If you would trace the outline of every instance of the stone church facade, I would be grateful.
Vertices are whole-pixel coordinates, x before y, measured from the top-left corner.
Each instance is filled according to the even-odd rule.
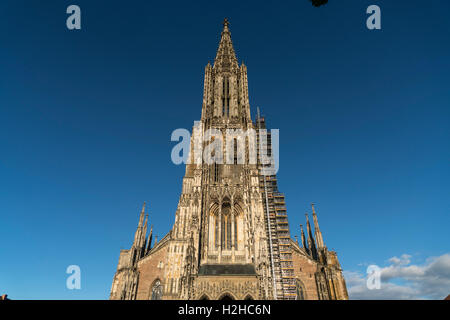
[[[152,228],[147,236],[148,215],[144,203],[132,246],[127,250],[121,250],[117,269],[111,288],[110,299],[187,299],[348,299],[345,282],[336,253],[326,248],[313,205],[312,212],[314,232],[306,214],[306,232],[301,228],[301,242],[291,239],[284,197],[277,187],[276,171],[270,170],[272,162],[268,163],[260,160],[263,153],[270,158],[273,153],[272,143],[276,138],[266,130],[266,120],[258,115],[253,122],[250,113],[246,65],[238,63],[231,39],[228,21],[225,21],[214,64],[208,64],[205,68],[203,103],[200,121],[194,126],[190,150],[173,228],[160,240],[153,239]],[[208,129],[224,137],[218,148],[234,151],[228,161],[204,162],[202,155],[208,142],[214,142],[214,136],[205,138],[204,134]],[[230,136],[228,129],[250,132],[243,141],[240,137]],[[256,150],[257,162],[250,161],[251,155]],[[195,150],[197,145],[202,146],[199,159]],[[211,155],[216,156],[214,148]]]

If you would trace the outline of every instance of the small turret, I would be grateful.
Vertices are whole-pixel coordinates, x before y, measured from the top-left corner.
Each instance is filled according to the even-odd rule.
[[[144,249],[146,245],[146,237],[148,217],[145,213],[146,203],[144,202],[140,215],[139,220],[138,226],[136,231],[134,240],[133,244],[131,248],[131,260],[133,265],[142,257],[144,253]]]
[[[315,236],[317,244],[317,247],[319,250],[324,248],[325,247],[321,231],[320,230],[318,222],[318,219],[315,210],[313,202],[312,205],[311,203],[313,215],[314,227]]]
[[[146,253],[148,253],[151,249],[152,241],[153,225],[151,225],[150,233],[148,238],[147,245]]]
[[[309,252],[309,250],[306,244],[306,240],[305,235],[303,228],[303,226],[304,225],[300,224],[301,234],[301,238],[302,246],[308,254]]]
[[[312,232],[308,216],[307,212],[306,215],[305,213],[307,225],[308,241],[308,246],[310,250],[310,255],[314,258],[312,259],[317,259],[317,254],[315,242]]]

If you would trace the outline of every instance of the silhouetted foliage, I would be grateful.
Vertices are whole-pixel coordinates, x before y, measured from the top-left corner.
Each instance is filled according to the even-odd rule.
[[[322,5],[326,5],[324,4],[328,3],[328,0],[309,0],[311,1],[313,6],[318,7]]]

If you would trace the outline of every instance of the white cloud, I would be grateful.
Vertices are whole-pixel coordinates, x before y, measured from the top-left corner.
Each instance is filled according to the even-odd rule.
[[[366,275],[359,272],[348,271],[344,273],[348,289],[350,299],[436,299],[440,300],[445,298],[450,292],[450,254],[445,254],[438,257],[434,257],[427,259],[426,263],[422,265],[417,265],[411,264],[410,255],[404,254],[399,258],[395,257],[389,258],[390,265],[381,269],[381,289],[368,290],[366,283]]]
[[[410,263],[410,261],[411,255],[405,254],[404,254],[399,258],[395,256],[389,259],[389,263],[390,262],[395,265],[406,265]]]

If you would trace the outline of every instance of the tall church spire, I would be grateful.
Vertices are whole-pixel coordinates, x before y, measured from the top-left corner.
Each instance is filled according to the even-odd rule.
[[[265,161],[254,161],[259,152],[267,157],[276,153],[274,142],[269,136],[259,134],[268,129],[263,119],[259,117],[255,123],[251,118],[248,85],[247,68],[243,63],[239,66],[231,38],[229,22],[225,19],[219,40],[215,59],[205,66],[204,88],[201,120],[195,122],[190,141],[190,161],[186,163],[186,170],[182,182],[181,193],[175,212],[175,221],[170,231],[157,237],[156,229],[145,237],[150,218],[144,218],[149,210],[144,205],[140,214],[136,209],[139,219],[134,243],[129,250],[121,250],[116,272],[111,290],[111,299],[161,299],[192,300],[200,297],[217,298],[229,296],[238,299],[296,299],[313,298],[324,299],[347,298],[344,278],[335,252],[316,248],[314,233],[306,216],[307,230],[302,231],[303,250],[292,242],[284,194],[278,188],[277,175],[273,172],[267,176]],[[301,282],[295,280],[305,276],[302,270],[314,272],[314,280]],[[220,160],[220,153],[224,163],[197,160]],[[228,152],[233,150],[237,159],[233,159]],[[244,155],[244,164],[240,160],[239,155]],[[231,275],[232,286],[223,285],[230,281]],[[276,208],[273,216],[270,208]]]
[[[223,25],[223,29],[221,33],[221,37],[213,65],[208,64],[205,68],[204,87],[202,110],[202,114],[201,118],[207,129],[216,124],[221,122],[221,125],[231,123],[240,124],[245,130],[251,122],[248,88],[247,67],[243,64],[239,66],[235,51],[232,43],[229,22],[225,19]]]
[[[223,30],[221,34],[221,39],[219,45],[214,63],[214,69],[218,71],[230,71],[231,69],[238,68],[238,63],[231,39],[231,34],[229,28],[229,23],[227,18],[225,18],[223,24],[224,25]]]

